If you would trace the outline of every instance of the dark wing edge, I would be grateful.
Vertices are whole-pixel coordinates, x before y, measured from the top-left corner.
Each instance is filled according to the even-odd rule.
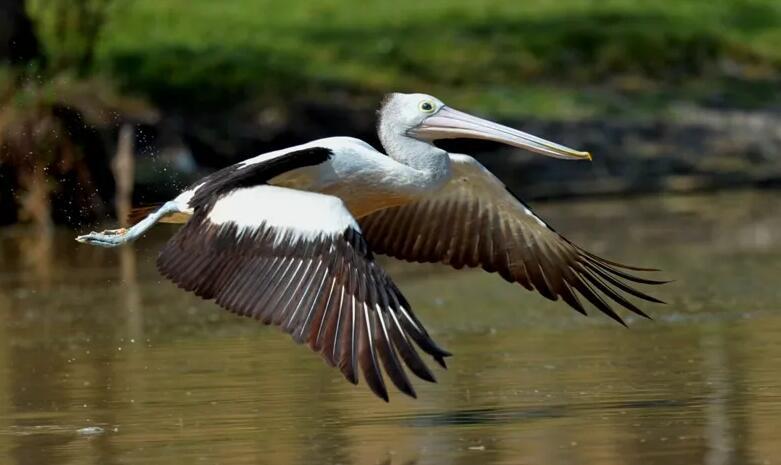
[[[194,190],[194,194],[189,204],[194,207],[215,201],[218,197],[236,189],[251,187],[265,184],[275,177],[298,168],[317,165],[325,162],[333,156],[333,151],[328,147],[312,146],[283,152],[266,160],[255,162],[250,159],[221,169],[196,182],[188,188]]]
[[[234,313],[281,327],[298,343],[307,343],[312,350],[320,353],[330,365],[337,366],[348,381],[357,385],[360,370],[373,393],[388,402],[388,395],[380,364],[399,390],[412,397],[416,397],[415,391],[402,366],[402,361],[415,374],[426,381],[435,382],[435,377],[417,353],[415,344],[445,368],[444,357],[451,355],[436,344],[413,313],[409,305],[393,282],[374,260],[362,235],[354,228],[347,228],[342,234],[311,236],[302,235],[293,230],[281,230],[263,223],[251,230],[241,231],[234,223],[216,224],[210,222],[206,210],[197,208],[193,217],[167,243],[158,257],[157,265],[161,273],[180,287],[206,299],[214,299],[217,304]]]
[[[657,271],[652,269],[635,267],[607,260],[584,250],[556,232],[535,215],[525,204],[479,163],[468,157],[469,161],[457,160],[455,176],[441,194],[410,204],[379,211],[358,219],[365,236],[375,252],[412,262],[444,263],[458,269],[465,267],[481,267],[487,271],[499,273],[506,281],[520,284],[529,290],[536,290],[545,297],[555,301],[560,297],[572,308],[585,315],[586,311],[578,296],[582,296],[604,314],[625,326],[625,322],[613,309],[611,304],[616,304],[642,317],[651,318],[628,299],[627,294],[649,302],[665,303],[637,289],[633,284],[659,285],[669,282],[641,277],[628,271]]]
[[[287,151],[282,151],[266,160],[258,161],[251,159],[233,164],[213,172],[187,187],[184,192],[193,191],[193,196],[188,202],[192,207],[205,205],[216,200],[221,196],[233,190],[266,184],[274,177],[296,169],[320,164],[329,160],[333,155],[333,151],[329,147],[311,146]],[[158,202],[134,207],[129,212],[126,222],[130,225],[134,225],[161,207],[165,202]]]

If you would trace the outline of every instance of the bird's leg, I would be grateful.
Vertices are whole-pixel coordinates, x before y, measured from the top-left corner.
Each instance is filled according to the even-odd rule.
[[[94,231],[84,235],[79,236],[75,239],[80,242],[102,247],[114,247],[134,241],[148,230],[162,218],[171,214],[181,212],[180,206],[175,201],[170,201],[165,203],[162,207],[149,215],[140,222],[129,228],[123,228],[104,231],[99,233]]]

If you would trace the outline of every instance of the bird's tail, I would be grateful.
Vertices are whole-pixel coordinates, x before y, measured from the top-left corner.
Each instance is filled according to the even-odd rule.
[[[163,204],[161,201],[160,203],[150,204],[142,206],[137,207],[133,207],[130,212],[127,219],[127,224],[131,226],[136,224],[142,220],[150,214],[159,209]]]
[[[142,206],[132,208],[127,219],[127,224],[131,226],[138,223],[149,215],[160,209],[166,202],[158,202],[160,203],[149,204]],[[159,219],[158,223],[167,223],[182,224],[187,222],[190,217],[190,213],[178,212],[173,212]]]

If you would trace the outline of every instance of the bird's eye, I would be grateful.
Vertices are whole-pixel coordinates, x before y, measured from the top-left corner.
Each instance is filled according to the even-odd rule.
[[[419,104],[419,108],[422,112],[429,113],[433,112],[435,108],[435,106],[431,101],[425,100]]]

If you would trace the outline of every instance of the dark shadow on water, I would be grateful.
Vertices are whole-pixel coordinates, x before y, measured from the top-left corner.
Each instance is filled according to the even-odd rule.
[[[555,405],[531,408],[512,407],[469,409],[440,412],[422,413],[407,415],[376,418],[358,422],[358,424],[375,424],[398,423],[413,427],[425,428],[432,427],[501,424],[505,423],[526,422],[544,419],[554,419],[570,417],[597,412],[606,412],[624,410],[638,410],[662,408],[682,408],[701,404],[703,399],[679,400],[661,399],[657,400],[635,401],[616,403],[604,403]]]

